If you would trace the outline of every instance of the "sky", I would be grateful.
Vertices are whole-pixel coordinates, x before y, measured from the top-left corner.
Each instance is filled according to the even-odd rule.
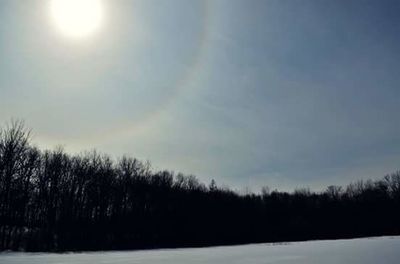
[[[264,184],[273,189],[288,190],[306,186],[318,190],[330,185],[345,185],[358,179],[379,178],[400,168],[400,124],[399,120],[400,86],[400,2],[387,0],[376,1],[358,0],[321,1],[317,0],[217,0],[213,1],[181,0],[162,1],[148,0],[103,0],[103,20],[98,32],[84,39],[67,38],[57,29],[50,13],[50,0],[2,0],[0,7],[0,123],[4,124],[13,118],[22,119],[33,131],[33,143],[43,148],[62,146],[72,154],[95,148],[116,158],[125,155],[151,161],[154,168],[193,174],[207,184],[212,178],[219,184],[238,189],[247,188],[257,192]]]

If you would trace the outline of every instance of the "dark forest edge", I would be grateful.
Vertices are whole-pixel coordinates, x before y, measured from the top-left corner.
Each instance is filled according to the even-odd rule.
[[[306,189],[297,189],[293,193],[273,191],[264,186],[261,194],[239,194],[227,188],[218,187],[214,180],[207,186],[193,177],[166,171],[153,171],[150,165],[129,157],[123,157],[115,161],[108,156],[94,151],[79,155],[69,155],[61,149],[41,151],[30,143],[30,134],[22,122],[16,121],[0,129],[0,250],[52,251],[116,250],[173,247],[188,247],[318,239],[331,239],[400,234],[400,172],[396,172],[379,180],[358,181],[343,188],[339,186],[330,186],[323,192],[316,193]]]

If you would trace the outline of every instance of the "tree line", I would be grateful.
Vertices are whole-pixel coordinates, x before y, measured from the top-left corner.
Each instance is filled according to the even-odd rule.
[[[111,250],[200,246],[262,242],[294,241],[298,240],[344,238],[379,235],[400,235],[400,171],[378,180],[359,181],[344,188],[330,185],[324,192],[312,192],[308,189],[300,189],[290,192],[271,191],[265,186],[260,194],[240,194],[227,188],[218,187],[214,180],[207,186],[193,176],[167,171],[153,171],[149,163],[125,156],[115,161],[108,156],[93,151],[78,155],[67,154],[62,148],[42,151],[31,144],[29,132],[22,122],[13,122],[0,130],[0,250],[53,251]]]

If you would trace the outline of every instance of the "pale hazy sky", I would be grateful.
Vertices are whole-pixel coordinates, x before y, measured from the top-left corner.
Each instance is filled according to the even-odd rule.
[[[212,1],[178,0],[164,1],[114,0],[104,1],[104,17],[102,26],[96,34],[84,39],[68,39],[57,31],[49,13],[49,0],[2,0],[0,7],[0,120],[2,124],[13,118],[23,119],[33,130],[36,145],[49,148],[62,144],[69,153],[95,148],[116,157],[126,154],[152,162],[155,169],[166,169],[195,174],[206,183],[213,177],[219,183],[239,188],[247,186],[256,191],[262,184],[283,190],[307,185],[317,189],[330,184],[346,184],[356,179],[376,178],[400,168],[400,1],[352,0],[325,1],[297,0],[218,0]]]

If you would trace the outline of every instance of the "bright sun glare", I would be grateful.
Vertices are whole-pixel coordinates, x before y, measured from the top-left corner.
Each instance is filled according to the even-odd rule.
[[[101,0],[51,0],[50,7],[51,15],[56,27],[63,35],[74,38],[83,38],[93,34],[100,29],[103,19],[103,6]]]

